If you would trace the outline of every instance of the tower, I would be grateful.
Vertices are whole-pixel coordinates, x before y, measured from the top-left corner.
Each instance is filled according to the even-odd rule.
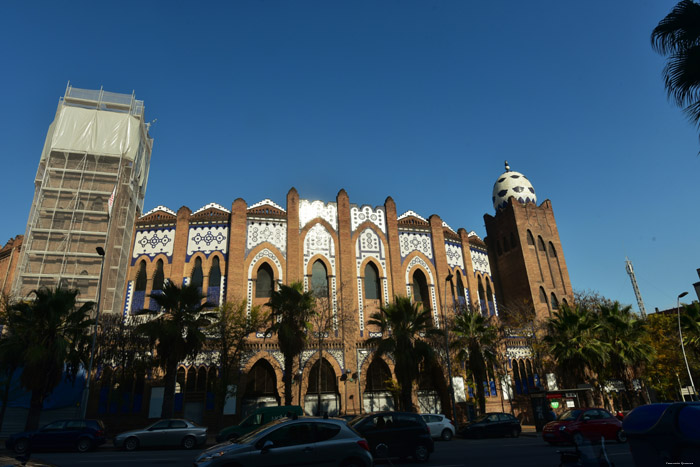
[[[105,312],[120,312],[123,305],[123,287],[128,266],[135,217],[141,213],[147,182],[153,141],[148,132],[149,125],[144,122],[144,104],[132,95],[80,89],[68,85],[64,96],[60,99],[54,120],[49,127],[35,180],[35,192],[12,290],[15,297],[25,297],[36,288],[61,286],[80,290],[79,302],[97,300],[102,258],[96,251],[97,246],[104,249],[104,270],[102,278],[101,310]]]
[[[529,180],[521,173],[511,170],[506,160],[504,173],[500,175],[494,185],[492,201],[496,212],[494,216],[486,214],[484,218],[487,234],[486,241],[502,314],[524,307],[534,311],[538,318],[547,318],[562,303],[571,303],[574,298],[551,203],[548,199],[538,206],[535,190]]]

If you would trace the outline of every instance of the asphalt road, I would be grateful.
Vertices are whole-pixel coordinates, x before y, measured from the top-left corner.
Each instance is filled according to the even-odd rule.
[[[510,438],[472,440],[456,438],[449,442],[435,442],[435,451],[427,464],[417,464],[411,460],[402,463],[397,460],[379,460],[375,463],[379,466],[392,467],[421,465],[439,467],[489,467],[493,466],[534,467],[558,466],[559,462],[558,450],[572,448],[550,446],[539,437],[533,434],[514,439]],[[34,453],[32,460],[40,460],[61,467],[109,467],[126,465],[133,467],[164,466],[191,467],[193,461],[200,451],[186,451],[181,449],[141,450],[134,452],[117,451],[111,448],[104,448],[83,454],[70,452],[52,453]],[[609,459],[618,467],[633,467],[634,463],[627,444],[610,443],[606,445]]]

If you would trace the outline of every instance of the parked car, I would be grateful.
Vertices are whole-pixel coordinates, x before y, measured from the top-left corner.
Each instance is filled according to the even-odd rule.
[[[75,420],[61,420],[50,423],[38,430],[13,434],[6,441],[6,448],[18,454],[22,454],[31,450],[56,450],[75,449],[80,452],[85,452],[106,443],[104,423],[100,420],[88,420],[79,419]]]
[[[255,466],[262,465],[269,466],[308,465],[329,466],[350,465],[361,467],[373,467],[373,461],[367,441],[363,438],[342,419],[311,417],[299,417],[295,419],[284,418],[273,421],[230,442],[219,444],[201,453],[196,459],[194,465],[198,467],[207,467],[237,465]]]
[[[216,437],[216,441],[220,443],[229,440],[233,440],[269,422],[280,418],[303,415],[303,409],[299,406],[269,406],[258,408],[251,414],[245,418],[237,425],[233,425],[222,429]]]
[[[142,429],[128,431],[117,435],[114,439],[114,446],[117,448],[123,448],[128,451],[132,451],[141,447],[170,446],[180,446],[186,449],[192,449],[200,445],[205,444],[207,435],[207,428],[198,425],[190,421],[182,419],[164,419],[156,422]]]
[[[405,458],[411,456],[419,462],[426,462],[429,458],[434,449],[434,443],[427,425],[424,420],[419,414],[404,412],[388,412],[372,413],[356,418],[348,424],[367,439],[372,454],[377,458],[387,458],[394,457]]]
[[[475,437],[477,438],[503,436],[518,437],[522,430],[519,420],[511,414],[494,412],[496,413],[486,413],[459,427],[458,434],[463,437]]]
[[[564,412],[557,420],[547,423],[543,429],[543,439],[551,444],[572,442],[579,445],[585,438],[597,443],[602,437],[606,440],[616,440],[620,442],[626,442],[626,436],[622,428],[622,422],[605,409],[599,408],[576,408]]]
[[[426,423],[430,431],[432,438],[437,439],[441,439],[445,441],[450,441],[455,435],[455,429],[454,422],[442,414],[420,414]]]

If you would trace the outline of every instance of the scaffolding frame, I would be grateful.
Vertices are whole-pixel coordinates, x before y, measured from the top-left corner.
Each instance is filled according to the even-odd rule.
[[[121,313],[135,218],[142,211],[153,141],[148,132],[148,125],[144,123],[144,104],[133,95],[112,93],[102,90],[89,90],[74,88],[69,83],[64,96],[60,98],[55,119],[50,128],[35,179],[35,192],[25,234],[25,238],[12,290],[13,295],[18,298],[26,297],[37,288],[59,286],[80,290],[78,302],[97,301],[101,259],[95,247],[105,248],[105,269],[102,283],[101,310],[106,313],[115,312]],[[120,136],[121,128],[110,128],[111,122],[138,128],[137,150],[132,146],[115,154],[112,146],[101,152],[99,140],[93,148],[87,150],[79,144],[74,147],[54,147],[54,131],[60,119],[86,119],[94,119],[85,127],[91,132],[90,137],[98,140],[102,132],[114,130],[115,135]],[[108,212],[109,197],[115,193],[111,216]],[[125,116],[116,120],[106,114],[121,113]],[[88,112],[66,110],[73,107],[88,110]],[[72,139],[70,134],[62,140]]]

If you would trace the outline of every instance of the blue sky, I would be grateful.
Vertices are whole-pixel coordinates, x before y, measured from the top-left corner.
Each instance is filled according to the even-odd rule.
[[[674,306],[678,293],[692,290],[700,263],[698,244],[697,176],[700,168],[698,132],[666,98],[661,72],[665,60],[650,49],[651,29],[675,6],[675,1],[512,2],[432,1],[263,1],[223,2],[1,2],[0,7],[0,76],[5,111],[0,113],[3,217],[0,226],[0,244],[25,230],[33,193],[33,181],[47,130],[68,81],[76,87],[131,93],[144,100],[155,140],[145,211],[162,204],[176,210],[184,204],[194,210],[212,201],[228,207],[238,196],[253,204],[267,197],[284,206],[288,189],[296,187],[302,198],[332,201],[343,187],[353,203],[379,205],[390,195],[400,211],[413,210],[425,217],[435,213],[455,229],[462,227],[485,236],[483,213],[493,214],[491,191],[506,159],[533,182],[539,201],[552,200],[573,287],[592,290],[637,307],[624,264],[626,255],[633,261],[647,311]]]

